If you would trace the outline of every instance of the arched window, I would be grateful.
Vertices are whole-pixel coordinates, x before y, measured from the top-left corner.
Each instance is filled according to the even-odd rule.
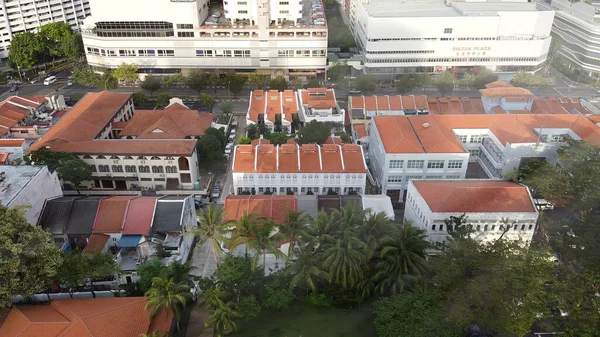
[[[97,159],[106,159],[106,157],[102,155],[100,155],[95,158]]]
[[[145,165],[140,165],[138,168],[139,172],[142,173],[150,173],[150,170],[148,165],[144,166]]]
[[[121,159],[117,156],[111,156],[110,159],[117,160]]]
[[[166,157],[166,160],[174,160],[174,157]]]
[[[183,157],[179,157],[178,162],[179,170],[189,170],[189,163],[187,158]]]
[[[96,166],[94,165],[90,165],[90,168],[91,172],[97,172]]]
[[[123,166],[119,165],[112,165],[111,170],[112,168],[112,172],[123,172]]]
[[[131,173],[135,173],[136,171],[136,169],[135,165],[126,165],[125,168],[125,172]]]
[[[136,159],[141,160],[146,160],[147,158],[143,156],[140,156]]]
[[[132,160],[134,159],[130,156],[125,156],[124,159],[127,160]]]
[[[99,165],[98,168],[99,172],[110,172],[109,166],[107,165]]]
[[[154,156],[150,158],[152,159],[150,160],[161,160],[161,158],[159,157]]]
[[[164,168],[161,166],[152,166],[152,172],[155,173],[164,173]]]
[[[83,159],[94,159],[89,155],[85,155],[84,154]]]
[[[176,166],[166,166],[166,173],[177,173],[177,169]]]

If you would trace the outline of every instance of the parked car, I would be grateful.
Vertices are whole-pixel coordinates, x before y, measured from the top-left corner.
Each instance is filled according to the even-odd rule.
[[[534,203],[538,210],[552,210],[554,209],[554,205],[550,202],[545,199],[533,199]]]
[[[39,80],[39,78],[35,78],[31,80],[30,83],[33,84],[37,83]]]
[[[10,92],[15,92],[19,90],[19,86],[15,85],[16,86],[11,87]]]
[[[361,91],[357,90],[353,90],[355,89],[349,91],[349,95],[361,95]]]
[[[68,80],[66,85],[68,86],[72,86],[73,84],[72,80],[70,79]]]
[[[218,186],[214,186],[211,194],[211,198],[216,199],[220,197],[221,191],[220,187]]]

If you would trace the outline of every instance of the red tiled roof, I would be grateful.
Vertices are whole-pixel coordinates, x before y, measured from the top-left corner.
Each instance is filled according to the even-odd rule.
[[[0,152],[0,165],[2,165],[6,164],[7,161],[10,154],[11,153],[4,152]]]
[[[386,153],[423,153],[425,152],[418,139],[407,117],[397,118],[399,116],[379,116],[374,118],[374,124],[376,125],[377,131],[382,140]]]
[[[22,147],[25,141],[24,139],[0,139],[0,147]]]
[[[306,105],[310,108],[324,109],[331,108],[336,108],[336,102],[334,93],[334,89],[320,88],[309,88],[300,91],[302,96],[302,104]]]
[[[98,93],[89,93],[80,100],[71,111],[62,118],[36,142],[30,147],[29,151],[37,150],[41,147],[51,145],[56,142],[60,142],[70,144],[76,144],[81,141],[92,141],[105,126],[114,121],[113,119],[118,112],[131,98],[131,94],[116,93],[108,91],[103,91]],[[66,147],[62,152],[72,152]],[[59,150],[52,149],[54,152]]]
[[[536,212],[535,207],[530,198],[527,187],[516,183],[506,181],[482,180],[462,180],[458,181],[411,181],[428,205],[432,212],[449,213],[472,213],[495,212]]]
[[[198,111],[192,110],[178,103],[175,103],[163,110],[137,110],[132,118],[126,125],[120,133],[120,136],[134,136],[138,139],[183,139],[187,136],[192,137],[203,136],[206,130],[211,126],[214,115],[211,113],[199,113]]]
[[[76,154],[96,154],[127,155],[145,155],[186,156],[190,155],[195,151],[197,140],[195,139],[170,140],[166,139],[135,139],[131,140],[125,139],[103,139],[101,140],[95,140],[75,142],[69,142],[57,141],[52,144],[51,150],[58,152],[70,152]]]
[[[248,113],[248,119],[254,122],[258,122],[259,115],[264,115],[266,112],[267,103],[266,92],[262,90],[253,90],[250,95],[250,101]]]
[[[139,197],[130,201],[126,216],[122,233],[124,235],[145,235],[149,234],[154,216],[154,213],[158,197]]]
[[[364,96],[350,96],[348,97],[350,104],[349,110],[350,109],[363,109],[365,105],[364,104]]]
[[[248,214],[253,213],[273,220],[279,224],[285,222],[287,209],[297,211],[297,200],[295,196],[291,195],[230,195],[225,200],[224,208],[225,212],[224,221],[236,220],[240,218],[247,212]]]
[[[147,301],[146,297],[114,297],[112,298],[103,298],[54,300],[48,305],[27,305],[14,307],[0,329],[0,336],[5,337],[137,337],[143,333],[152,333],[155,329],[162,333],[169,331],[171,320],[161,312],[154,320],[162,319],[166,324],[152,322],[149,311],[144,310]]]
[[[106,244],[110,237],[111,236],[99,233],[95,233],[90,236],[90,237],[87,244],[84,249],[83,252],[90,253],[98,253],[102,252],[102,251],[106,245]]]
[[[480,90],[481,95],[488,98],[505,98],[509,97],[513,98],[517,97],[526,98],[535,98],[536,96],[528,90],[523,88],[515,87],[493,87],[495,88],[483,89]]]
[[[138,198],[135,196],[113,196],[108,198],[102,199],[98,207],[98,213],[97,213],[93,228],[93,233],[121,233],[125,221],[125,217],[129,208],[131,200]]]
[[[359,139],[362,138],[367,137],[368,135],[366,127],[367,126],[363,123],[358,123],[352,125],[354,132],[355,130],[356,135]]]

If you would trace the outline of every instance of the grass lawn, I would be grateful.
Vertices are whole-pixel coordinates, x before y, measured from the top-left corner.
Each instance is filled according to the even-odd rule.
[[[372,322],[372,310],[370,306],[366,307],[361,306],[361,312],[357,309],[347,310],[341,310],[333,308],[318,308],[304,302],[295,302],[291,309],[284,311],[276,311],[264,309],[257,318],[248,322],[242,321],[237,323],[237,332],[229,335],[233,337],[372,337],[376,335]]]

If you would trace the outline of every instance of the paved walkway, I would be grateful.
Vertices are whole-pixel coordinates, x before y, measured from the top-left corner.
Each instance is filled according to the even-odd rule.
[[[214,329],[212,326],[208,327],[204,327],[204,322],[208,319],[209,315],[207,311],[201,306],[196,306],[192,311],[190,317],[189,322],[186,333],[186,337],[213,337],[214,333]]]

